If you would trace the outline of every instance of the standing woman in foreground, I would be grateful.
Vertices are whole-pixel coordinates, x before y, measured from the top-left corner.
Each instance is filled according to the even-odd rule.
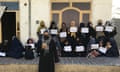
[[[42,38],[40,43],[40,47],[39,48],[41,49],[38,49],[40,53],[40,57],[39,66],[39,72],[55,72],[55,63],[59,61],[56,49],[56,45],[54,41],[49,34],[48,31],[45,31]]]

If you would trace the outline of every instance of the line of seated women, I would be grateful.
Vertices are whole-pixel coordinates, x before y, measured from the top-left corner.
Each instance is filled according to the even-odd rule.
[[[96,47],[98,46],[99,48],[99,42],[102,41],[104,42],[104,45],[107,41],[111,41],[112,47],[116,47],[116,48],[113,48],[113,50],[115,49],[115,53],[117,53],[116,57],[117,56],[119,56],[118,50],[117,47],[116,43],[114,39],[114,36],[117,34],[116,29],[109,21],[106,21],[105,25],[104,26],[101,20],[99,20],[97,25],[94,28],[91,22],[85,23],[80,23],[80,27],[76,26],[75,21],[71,21],[70,26],[71,27],[67,27],[65,23],[62,23],[62,26],[60,30],[58,30],[57,24],[55,22],[51,22],[51,24],[49,28],[48,28],[50,33],[52,37],[56,43],[58,51],[58,53],[62,56],[87,56],[89,53],[91,48],[96,46]],[[40,40],[43,33],[47,28],[45,25],[44,21],[43,20],[40,24],[40,26],[37,31],[37,32],[39,39]]]
[[[23,58],[27,59],[33,59],[37,56],[36,52],[37,48],[36,49],[36,44],[32,38],[29,38],[24,46],[19,39],[15,36],[14,37],[13,35],[12,40],[9,45],[9,47],[7,43],[5,43],[5,44],[0,46],[0,57],[9,57],[16,58],[17,59],[25,57]]]

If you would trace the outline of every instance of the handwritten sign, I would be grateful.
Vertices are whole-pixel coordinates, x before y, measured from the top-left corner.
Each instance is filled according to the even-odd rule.
[[[77,32],[78,28],[77,30],[77,27],[70,27],[70,32]]]
[[[105,54],[107,52],[107,48],[101,47],[100,46],[99,51]]]
[[[81,28],[81,33],[89,33],[89,28],[85,27]]]
[[[76,46],[76,47],[75,51],[78,52],[84,52],[85,50],[84,46]]]
[[[60,32],[59,34],[60,38],[66,38],[67,36],[67,32]]]
[[[72,51],[72,47],[70,46],[64,46],[64,51],[67,52],[71,52]]]
[[[98,49],[99,48],[99,44],[91,44],[91,49]]]
[[[97,26],[96,29],[96,31],[104,31],[104,27],[102,26]]]
[[[113,26],[106,26],[105,29],[105,31],[112,32],[114,28]]]
[[[35,44],[26,44],[26,46],[31,46],[32,50],[33,49],[35,48]]]
[[[58,30],[56,29],[51,29],[50,32],[52,34],[56,34],[54,35],[58,34]]]
[[[40,29],[40,33],[43,34],[44,33],[46,29],[44,28],[42,29]]]

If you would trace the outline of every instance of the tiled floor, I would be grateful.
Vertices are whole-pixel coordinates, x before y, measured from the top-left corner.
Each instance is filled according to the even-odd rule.
[[[104,57],[92,58],[78,57],[61,57],[60,60],[60,62],[58,63],[63,64],[74,64],[89,65],[96,65],[111,66],[120,66],[120,57],[118,58],[112,58]],[[16,59],[4,57],[1,57],[0,60],[0,64],[38,64],[39,62],[39,58],[36,58],[32,60],[25,60],[24,58],[20,59]]]

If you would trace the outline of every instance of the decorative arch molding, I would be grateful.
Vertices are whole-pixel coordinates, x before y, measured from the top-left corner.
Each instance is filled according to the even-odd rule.
[[[59,24],[59,26],[60,28],[63,21],[62,20],[62,16],[65,11],[69,10],[73,10],[79,13],[79,20],[80,18],[79,22],[82,21],[82,17],[81,19],[82,14],[81,10],[77,8],[73,7],[67,7],[63,9],[62,9],[59,14],[59,21],[60,19]]]
[[[73,7],[67,7],[63,9],[59,12],[64,12],[64,11],[72,9],[73,10],[80,12],[81,10],[77,8]]]
[[[51,0],[51,6],[52,8],[52,3],[69,3],[69,6],[65,7],[60,10],[51,10],[50,13],[50,17],[51,21],[55,19],[54,16],[55,15],[57,14],[58,19],[57,17],[58,22],[57,20],[58,26],[60,28],[61,28],[62,20],[63,17],[62,16],[65,11],[69,10],[73,10],[79,12],[79,23],[84,21],[86,17],[84,16],[87,14],[90,16],[86,18],[89,18],[90,22],[91,20],[91,13],[92,15],[91,10],[91,6],[92,0]],[[79,8],[73,6],[73,3],[88,3],[89,1],[90,5],[90,10],[85,9],[87,10],[83,10]]]

